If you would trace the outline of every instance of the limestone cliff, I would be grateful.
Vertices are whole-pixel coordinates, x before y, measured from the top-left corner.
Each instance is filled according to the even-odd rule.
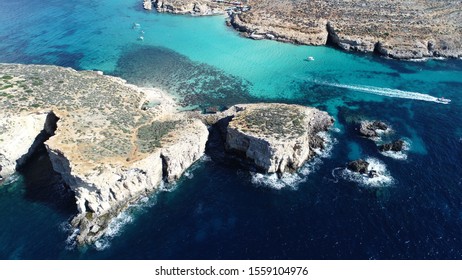
[[[143,8],[147,10],[151,10],[152,8],[152,1],[150,0],[143,0]]]
[[[2,130],[0,141],[1,176],[11,175],[17,166],[31,153],[35,145],[46,140],[40,136],[43,130],[53,136],[45,142],[53,167],[75,193],[78,214],[71,223],[80,230],[77,239],[78,243],[91,243],[104,234],[107,225],[113,216],[123,209],[132,201],[155,190],[162,180],[172,181],[180,177],[183,172],[203,154],[208,133],[206,126],[201,121],[189,119],[183,114],[175,112],[174,102],[161,92],[145,91],[127,84],[121,79],[102,75],[96,72],[80,72],[67,68],[47,66],[0,64],[0,108],[0,126]],[[160,104],[152,108],[146,108],[142,105],[154,99]]]
[[[17,165],[21,165],[30,153],[33,152],[35,140],[44,128],[45,121],[48,114],[47,112],[38,112],[33,114],[8,115],[4,116],[0,119],[0,141],[2,144],[0,147],[0,166],[2,167],[0,171],[0,176],[5,177],[12,174],[16,170]]]
[[[171,182],[177,180],[188,167],[203,155],[208,137],[208,131],[205,125],[201,121],[196,119],[197,120],[191,120],[184,126],[179,127],[179,130],[173,131],[172,136],[171,143],[163,146],[161,153],[162,160],[164,161],[164,174],[166,181]]]
[[[318,144],[314,141],[315,137],[318,132],[327,130],[333,123],[333,119],[325,112],[320,111],[316,109],[297,105],[277,104],[252,104],[250,105],[237,105],[232,110],[236,112],[227,129],[226,144],[229,149],[238,151],[242,153],[249,159],[262,171],[268,173],[280,173],[294,171],[306,162],[313,154],[311,148],[318,148]]]
[[[267,39],[310,45],[322,45],[326,44],[328,37],[328,33],[325,27],[327,22],[325,19],[320,19],[308,27],[302,28],[297,27],[295,24],[286,24],[282,19],[281,21],[273,19],[262,19],[258,21],[245,21],[245,18],[243,14],[231,14],[230,19],[230,24],[237,30],[241,32],[246,36],[253,39]]]
[[[209,15],[224,14],[225,10],[224,11],[225,6],[221,2],[209,1],[193,1],[171,0],[144,0],[144,9],[151,10],[153,6],[160,12],[165,12],[177,14],[205,15]]]

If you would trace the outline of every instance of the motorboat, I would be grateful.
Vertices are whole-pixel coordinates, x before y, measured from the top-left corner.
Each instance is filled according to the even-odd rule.
[[[448,104],[452,101],[451,100],[443,97],[440,97],[436,99],[436,102],[444,104]]]
[[[310,56],[306,58],[308,59],[306,60],[310,61],[314,61],[314,57]]]

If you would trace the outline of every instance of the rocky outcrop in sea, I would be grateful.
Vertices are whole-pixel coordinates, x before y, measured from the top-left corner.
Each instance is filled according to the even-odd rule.
[[[369,164],[366,160],[360,159],[353,161],[347,163],[347,169],[351,171],[363,174],[366,174],[368,170]]]
[[[263,104],[242,105],[235,105],[236,111],[227,127],[226,134],[226,146],[228,150],[235,151],[252,161],[255,166],[262,172],[267,173],[278,173],[291,172],[296,170],[304,164],[308,159],[314,155],[313,149],[317,148],[321,144],[317,141],[316,134],[322,131],[326,131],[333,123],[333,118],[326,113],[313,108],[295,105],[279,104]]]
[[[387,143],[383,144],[378,147],[381,152],[391,151],[394,152],[400,152],[405,148],[405,144],[404,140],[400,139],[389,143]]]
[[[362,121],[360,124],[359,131],[360,135],[371,138],[379,136],[380,133],[384,133],[389,128],[387,124],[381,121]]]
[[[380,177],[378,176],[383,176],[383,174],[381,174],[376,170],[372,168],[371,169],[371,164],[366,160],[362,159],[358,159],[350,162],[346,165],[347,170],[348,170],[355,173],[360,174],[363,176],[365,176],[370,179]]]

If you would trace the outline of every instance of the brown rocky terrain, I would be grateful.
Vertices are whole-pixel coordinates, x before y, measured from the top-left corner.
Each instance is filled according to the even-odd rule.
[[[280,173],[294,170],[311,157],[313,148],[322,148],[322,144],[316,136],[317,132],[327,129],[333,122],[327,113],[311,108],[296,105],[268,104],[236,105],[223,112],[204,115],[197,111],[186,112],[180,109],[173,99],[159,89],[138,88],[119,78],[104,75],[100,72],[75,70],[55,66],[0,64],[0,179],[10,177],[42,144],[46,148],[53,168],[74,193],[78,213],[70,223],[76,230],[76,240],[78,244],[92,243],[105,234],[112,219],[133,202],[159,189],[163,183],[170,183],[179,179],[186,170],[204,154],[209,134],[208,127],[225,118],[232,118],[228,130],[227,144],[230,149],[244,152],[263,172]]]
[[[276,173],[281,174],[285,172],[291,172],[295,171],[314,155],[312,149],[321,148],[317,143],[317,133],[325,131],[333,124],[334,120],[325,112],[312,108],[296,105],[292,105],[273,103],[268,104],[262,103],[238,105],[234,106],[237,111],[227,128],[226,139],[226,145],[228,149],[238,151],[238,154],[245,154],[245,158],[249,159],[257,167],[265,173]]]
[[[186,117],[182,113],[177,113],[174,101],[159,89],[141,89],[126,83],[121,79],[90,71],[79,72],[72,69],[52,66],[0,64],[0,164],[2,168],[0,176],[8,177],[23,163],[39,144],[44,143],[55,171],[61,174],[64,181],[75,193],[78,214],[70,224],[79,229],[77,240],[80,244],[93,242],[104,234],[111,219],[128,206],[129,203],[157,189],[162,181],[171,182],[179,178],[186,169],[203,155],[208,134],[207,127],[199,120]]]
[[[399,59],[415,59],[427,57],[449,57],[453,58],[462,57],[462,2],[458,0],[406,0],[402,1],[382,0],[367,1],[363,0],[280,0],[276,1],[264,0],[248,0],[241,2],[219,2],[223,10],[230,7],[237,7],[228,12],[230,16],[230,24],[246,36],[256,39],[271,39],[309,45],[322,45],[331,43],[347,51],[374,52],[384,56]],[[169,9],[158,9],[159,11],[175,13],[177,7],[183,14],[188,12],[188,7],[205,6],[216,7],[217,0],[166,0],[161,2],[163,6],[176,7]]]

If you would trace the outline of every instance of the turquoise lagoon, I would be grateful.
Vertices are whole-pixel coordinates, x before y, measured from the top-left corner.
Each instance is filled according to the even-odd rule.
[[[9,259],[279,259],[460,259],[462,247],[462,60],[453,60],[409,62],[389,60],[370,55],[346,53],[330,47],[299,46],[266,40],[258,41],[243,38],[226,25],[223,16],[205,17],[179,16],[143,11],[139,0],[111,1],[21,0],[1,3],[0,11],[0,62],[59,65],[81,70],[100,70],[123,78],[136,85],[160,87],[176,96],[187,106],[202,108],[213,106],[223,107],[242,102],[283,102],[314,106],[329,111],[336,119],[335,128],[326,135],[330,142],[329,148],[297,173],[280,179],[251,173],[216,158],[212,147],[208,147],[208,156],[193,166],[177,184],[166,191],[143,199],[117,218],[107,236],[94,246],[78,248],[73,245],[69,219],[75,212],[71,194],[64,188],[60,178],[52,172],[46,154],[40,153],[10,181],[0,188],[0,258]],[[404,138],[409,149],[401,155],[379,153],[375,142],[357,136],[355,121],[362,118],[384,120],[393,127],[394,134],[384,136],[383,141]],[[374,180],[352,175],[343,169],[345,163],[360,157],[369,159],[382,176]],[[440,95],[453,100],[449,105],[435,103]],[[307,56],[313,56],[315,61],[306,61]]]

